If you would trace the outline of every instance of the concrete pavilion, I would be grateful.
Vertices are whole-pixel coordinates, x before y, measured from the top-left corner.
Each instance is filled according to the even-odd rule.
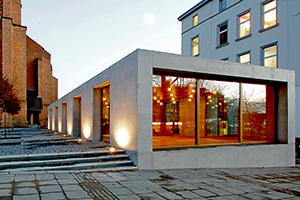
[[[109,142],[113,146],[125,149],[139,169],[202,168],[264,167],[295,166],[295,73],[291,70],[280,69],[193,57],[138,49],[58,100],[49,106],[49,115],[48,128],[57,131],[95,141],[103,140]]]

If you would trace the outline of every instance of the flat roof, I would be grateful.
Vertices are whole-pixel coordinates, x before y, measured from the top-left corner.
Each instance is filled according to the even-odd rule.
[[[180,22],[181,21],[188,16],[193,12],[201,7],[207,3],[208,2],[213,0],[203,0],[201,1],[190,9],[183,14],[177,18]]]

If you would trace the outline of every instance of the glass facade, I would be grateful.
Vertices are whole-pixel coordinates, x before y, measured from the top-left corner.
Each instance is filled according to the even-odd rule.
[[[275,106],[275,97],[274,88],[270,86],[264,85],[201,79],[187,77],[159,75],[157,74],[153,76],[153,148],[170,148],[174,147],[222,145],[233,144],[274,142]]]

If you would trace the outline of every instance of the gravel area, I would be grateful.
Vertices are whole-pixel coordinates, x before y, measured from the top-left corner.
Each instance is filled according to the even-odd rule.
[[[50,153],[69,152],[79,152],[94,151],[105,148],[110,144],[100,141],[96,142],[92,142],[84,139],[76,138],[61,134],[45,129],[34,128],[34,129],[29,128],[25,129],[15,129],[11,135],[17,135],[21,136],[21,144],[17,145],[0,145],[0,156],[9,155],[32,154]],[[3,137],[0,137],[0,142],[10,141],[10,139],[3,139]],[[0,136],[4,135],[4,130],[0,128]]]

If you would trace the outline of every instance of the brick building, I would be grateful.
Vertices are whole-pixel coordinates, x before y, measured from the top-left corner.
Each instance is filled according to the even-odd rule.
[[[41,46],[29,37],[26,35],[27,27],[21,25],[21,0],[0,0],[0,31],[1,29],[0,44],[1,49],[0,56],[0,69],[3,74],[10,79],[21,102],[21,110],[18,115],[14,117],[15,121],[15,126],[19,126],[23,127],[28,125],[37,124],[43,126],[47,126],[47,107],[57,99],[58,94],[57,90],[58,80],[52,76],[51,55]]]

